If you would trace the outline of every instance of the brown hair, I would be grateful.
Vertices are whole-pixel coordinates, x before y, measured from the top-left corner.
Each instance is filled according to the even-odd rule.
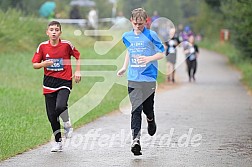
[[[51,21],[50,23],[49,21],[48,27],[51,26],[55,25],[60,28],[60,32],[61,30],[61,24],[57,21]]]
[[[138,19],[142,20],[146,20],[148,16],[146,12],[143,8],[138,8],[134,9],[131,13],[131,19],[134,20],[138,20]]]

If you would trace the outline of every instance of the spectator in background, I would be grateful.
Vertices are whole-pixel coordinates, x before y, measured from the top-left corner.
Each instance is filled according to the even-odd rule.
[[[82,18],[80,14],[79,7],[77,6],[73,6],[73,7],[70,12],[70,19],[81,19]]]
[[[39,11],[40,16],[46,18],[50,20],[51,19],[55,18],[55,15],[56,3],[52,1],[48,1],[44,3],[40,6]]]
[[[70,18],[71,19],[82,19],[79,9],[79,7],[77,6],[73,6],[73,7],[70,12],[70,16],[69,14]],[[73,23],[73,25],[79,26],[77,25],[81,26],[83,26],[79,23]]]
[[[123,13],[122,11],[119,11],[115,19],[115,22],[124,22],[126,18]]]
[[[95,8],[92,8],[89,12],[88,17],[89,25],[91,29],[96,29],[94,30],[98,29],[98,16],[97,12]]]
[[[128,20],[124,15],[122,11],[119,11],[116,18],[115,17],[114,23],[117,28],[125,28],[123,27],[127,26]]]

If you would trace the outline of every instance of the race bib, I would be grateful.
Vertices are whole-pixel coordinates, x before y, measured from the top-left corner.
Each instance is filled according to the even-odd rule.
[[[60,71],[64,70],[63,59],[64,58],[60,58],[58,59],[48,59],[46,60],[50,60],[54,62],[53,65],[52,65],[48,67],[47,66],[47,70],[54,71]]]
[[[138,59],[139,55],[133,55],[131,58],[131,65],[129,66],[137,68],[143,67],[146,67],[146,64],[140,64],[138,63]]]
[[[191,54],[195,52],[195,48],[193,46],[192,48],[191,46],[190,51]]]
[[[169,43],[170,46],[172,46],[176,44],[174,40],[170,40]]]
[[[168,52],[171,53],[175,53],[175,48],[173,47],[169,47],[169,48]]]
[[[191,61],[196,59],[196,58],[195,54],[191,54],[189,57],[190,62]]]

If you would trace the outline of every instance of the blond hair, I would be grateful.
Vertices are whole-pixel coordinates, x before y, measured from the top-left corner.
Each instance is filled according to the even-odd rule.
[[[133,10],[132,9],[131,16],[131,20],[140,20],[138,19],[142,20],[146,20],[148,16],[146,12],[143,8],[137,8]]]

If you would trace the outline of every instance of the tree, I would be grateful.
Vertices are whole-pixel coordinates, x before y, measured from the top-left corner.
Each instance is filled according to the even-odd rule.
[[[184,0],[182,1],[181,2],[181,8],[183,12],[183,18],[186,19],[191,19],[189,18],[194,17],[198,15],[200,7],[200,1],[198,0]]]
[[[219,0],[205,0],[205,1],[210,7],[216,11],[220,11],[221,3],[221,1]]]
[[[121,7],[121,9],[125,15],[127,17],[125,18],[130,18],[131,14],[130,16],[132,10],[136,8],[143,7],[147,0],[121,0],[118,2],[120,7]]]
[[[156,11],[158,12],[160,16],[165,17],[169,19],[176,25],[181,22],[182,18],[182,12],[180,9],[180,0],[168,0],[170,1],[163,0],[159,0],[151,1],[153,0],[148,0],[144,6],[146,10],[147,10],[149,15],[152,16],[152,14],[155,10]]]
[[[252,11],[251,7],[252,5],[252,1],[238,0],[240,1],[234,0],[225,0],[222,5],[221,8],[225,17],[227,27],[231,30],[232,41],[238,49],[242,51],[245,56],[252,58],[252,28],[251,30],[252,24],[252,17],[251,19]]]

